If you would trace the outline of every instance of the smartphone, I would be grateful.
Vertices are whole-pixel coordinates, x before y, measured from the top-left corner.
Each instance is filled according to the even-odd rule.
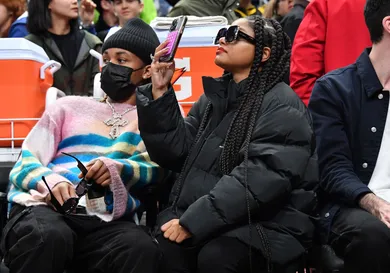
[[[174,58],[175,54],[180,42],[185,26],[187,22],[187,16],[180,16],[172,22],[167,39],[168,43],[167,48],[170,50],[165,55],[160,58],[161,63],[162,62],[171,62]]]

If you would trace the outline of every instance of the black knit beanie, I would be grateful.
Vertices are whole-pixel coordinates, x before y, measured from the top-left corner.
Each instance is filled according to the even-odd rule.
[[[146,64],[150,64],[151,62],[150,54],[154,55],[156,49],[160,43],[158,38],[152,27],[151,27],[139,18],[133,18],[128,21],[122,28],[108,38],[104,43],[102,48],[102,52],[110,48],[120,48],[129,51],[134,54],[142,60]]]

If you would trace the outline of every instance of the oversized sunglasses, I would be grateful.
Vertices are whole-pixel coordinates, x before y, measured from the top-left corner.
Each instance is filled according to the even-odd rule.
[[[48,190],[51,197],[51,202],[57,211],[62,214],[69,214],[73,212],[76,208],[78,204],[80,198],[86,194],[91,186],[92,186],[93,181],[89,182],[85,179],[85,177],[88,171],[86,167],[75,157],[69,154],[63,152],[61,153],[65,155],[71,157],[77,161],[77,166],[84,176],[76,187],[75,192],[78,197],[72,197],[68,199],[61,206],[60,204],[53,194],[44,176],[42,176],[42,180],[46,186]]]
[[[256,42],[254,38],[243,32],[239,29],[239,26],[231,26],[228,28],[221,28],[218,32],[214,42],[214,44],[218,45],[221,38],[224,37],[227,43],[231,43],[241,38],[249,42],[249,43],[256,44]]]

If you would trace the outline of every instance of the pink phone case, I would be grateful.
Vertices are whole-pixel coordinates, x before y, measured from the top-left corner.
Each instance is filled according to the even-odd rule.
[[[176,29],[175,31],[170,32],[167,38],[168,42],[167,48],[169,49],[167,53],[167,54],[163,55],[165,56],[169,56],[172,52],[174,45],[174,43],[179,33]]]
[[[173,60],[181,38],[183,32],[187,21],[187,17],[186,16],[182,16],[173,21],[170,28],[170,31],[167,38],[168,44],[167,43],[168,52],[163,56],[161,56],[160,61],[164,62],[168,62]]]

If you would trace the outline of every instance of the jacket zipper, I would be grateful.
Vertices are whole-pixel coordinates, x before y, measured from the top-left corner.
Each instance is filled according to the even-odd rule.
[[[195,156],[191,161],[186,164],[183,176],[176,189],[177,194],[176,195],[175,200],[173,204],[173,209],[176,214],[177,214],[177,203],[179,199],[181,191],[183,187],[184,181],[186,178],[190,170],[192,165],[197,158],[205,143],[212,131],[205,135],[199,148]],[[195,149],[196,144],[195,142],[194,147]],[[207,122],[209,123],[211,119]],[[206,131],[207,130],[203,131],[206,132]],[[190,153],[192,152],[190,151],[189,151]]]

